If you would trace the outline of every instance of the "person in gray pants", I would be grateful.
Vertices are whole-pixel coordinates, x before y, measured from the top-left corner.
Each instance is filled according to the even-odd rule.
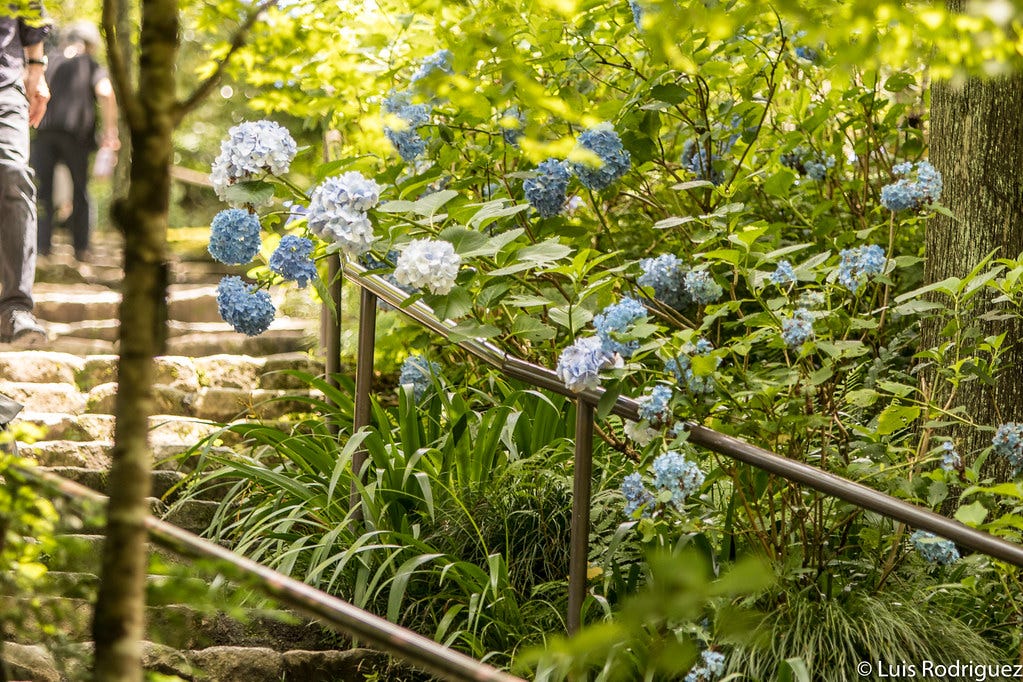
[[[22,409],[22,405],[0,393],[0,432],[4,431],[8,425]],[[17,454],[17,446],[16,441],[12,440],[6,443],[0,440],[0,452],[8,452],[12,454]]]
[[[0,342],[14,344],[19,347],[37,347],[46,343],[46,334],[33,315],[32,287],[35,274],[37,220],[33,176],[29,164],[29,126],[37,127],[45,112],[50,93],[44,75],[46,60],[43,51],[43,41],[49,31],[49,25],[21,17],[0,16]]]

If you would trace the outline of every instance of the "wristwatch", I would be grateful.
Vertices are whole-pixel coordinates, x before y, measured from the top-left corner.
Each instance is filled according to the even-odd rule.
[[[29,58],[25,60],[28,65],[39,65],[45,68],[48,64],[48,59],[45,55],[40,58]]]

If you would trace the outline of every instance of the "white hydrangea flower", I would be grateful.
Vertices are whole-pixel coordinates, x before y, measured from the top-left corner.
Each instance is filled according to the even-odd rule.
[[[220,153],[216,158],[211,169],[210,179],[219,198],[226,201],[225,191],[232,184],[265,174],[282,175],[287,173],[297,152],[297,145],[287,129],[272,121],[264,121],[244,122],[229,129],[227,138],[222,141]]]
[[[456,254],[453,246],[449,242],[429,239],[417,239],[409,243],[398,257],[393,276],[400,284],[420,288],[424,287],[436,294],[448,294],[454,286],[462,259]]]
[[[659,435],[659,431],[649,426],[643,426],[641,422],[635,422],[627,419],[624,424],[624,432],[625,436],[641,447],[645,447]]]
[[[358,256],[369,250],[375,238],[372,225],[366,213],[379,203],[380,185],[353,171],[327,179],[313,191],[307,215],[308,225],[311,232],[324,240],[338,243],[348,256]]]

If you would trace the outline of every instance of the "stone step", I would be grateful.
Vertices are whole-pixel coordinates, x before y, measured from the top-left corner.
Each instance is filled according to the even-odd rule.
[[[146,607],[147,640],[180,650],[196,649],[216,646],[280,648],[284,650],[319,648],[320,628],[300,621],[288,613],[261,609],[257,611],[235,610],[245,623],[218,611],[208,611],[181,604]],[[44,641],[45,633],[54,626],[70,641],[88,641],[91,636],[92,601],[58,596],[35,596],[30,598],[0,597],[2,608],[25,614],[25,620],[17,626],[12,638],[16,643],[29,644]]]
[[[353,649],[345,651],[316,651],[294,650],[281,653],[268,648],[250,649],[226,646],[186,651],[182,651],[144,640],[141,644],[143,666],[146,672],[178,677],[185,681],[202,680],[206,682],[359,682],[370,679],[426,680],[424,675],[407,676],[409,671],[402,671],[396,678],[389,675],[394,672],[386,654],[366,649]],[[59,665],[53,655],[43,645],[4,644],[5,658],[15,679],[37,682],[62,682],[62,678],[76,681],[89,679],[89,663],[93,646],[88,642],[70,646]]]
[[[21,404],[28,410],[36,412],[57,413],[64,413],[74,415],[80,414],[86,411],[87,403],[86,395],[81,393],[74,384],[60,383],[35,383],[0,380],[0,392]]]

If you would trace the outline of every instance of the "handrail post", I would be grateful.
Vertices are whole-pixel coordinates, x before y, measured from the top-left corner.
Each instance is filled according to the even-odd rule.
[[[569,635],[577,633],[582,625],[582,608],[585,597],[588,575],[588,547],[590,524],[590,509],[594,420],[594,409],[591,403],[580,397],[576,402],[574,476],[570,547],[567,628]]]
[[[329,296],[329,300],[323,302],[321,314],[322,323],[321,328],[325,350],[325,364],[326,382],[333,388],[337,390],[340,386],[339,377],[341,370],[341,320],[342,288],[343,282],[340,255],[336,253],[327,257],[328,267],[327,289]],[[328,427],[331,433],[336,436],[339,431],[339,426],[333,418],[328,423]]]
[[[376,295],[365,289],[361,289],[358,339],[356,367],[356,384],[353,427],[355,432],[370,424],[371,406],[371,394],[374,365],[377,302]],[[356,483],[361,479],[367,456],[366,448],[360,447],[353,453],[352,468],[354,477],[350,491],[349,508],[352,512],[353,518],[361,518],[361,496]]]

